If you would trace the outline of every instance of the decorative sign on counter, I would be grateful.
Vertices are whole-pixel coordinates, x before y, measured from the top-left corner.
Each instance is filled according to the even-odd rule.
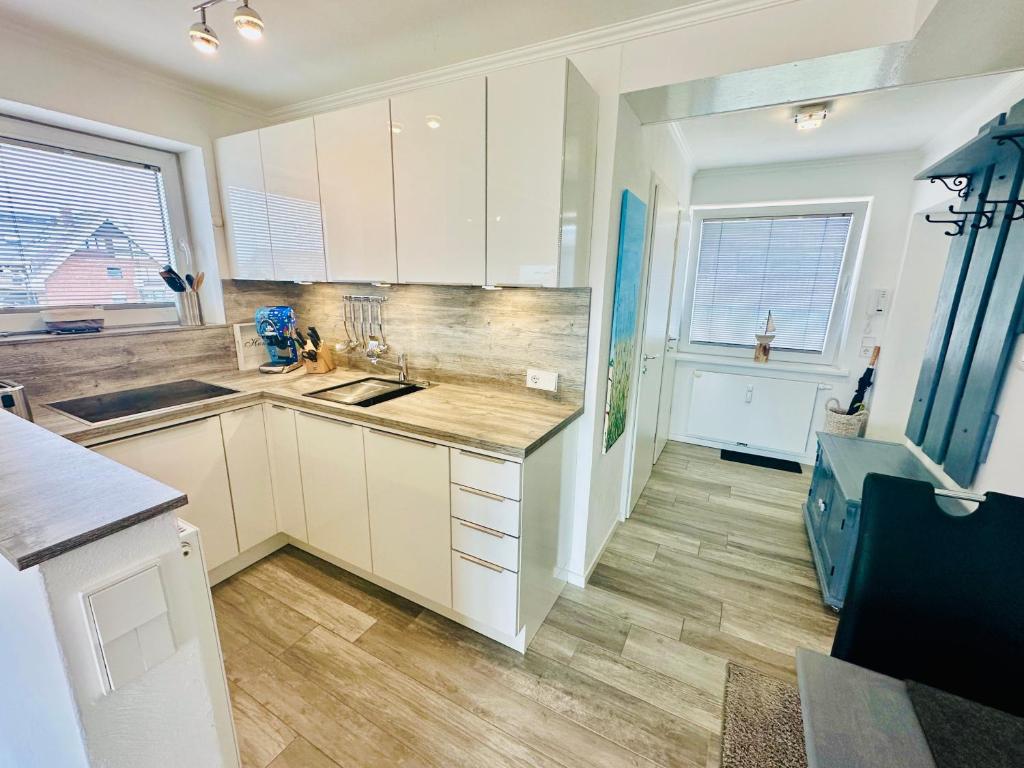
[[[238,366],[239,370],[255,370],[262,364],[268,362],[265,346],[263,340],[257,331],[255,323],[240,323],[233,326]]]

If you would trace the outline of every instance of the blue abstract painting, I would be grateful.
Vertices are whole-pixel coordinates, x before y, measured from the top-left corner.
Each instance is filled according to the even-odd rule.
[[[604,453],[608,452],[625,430],[628,406],[634,368],[633,362],[637,339],[640,287],[643,269],[643,255],[647,205],[628,189],[622,195],[608,369],[608,384],[606,401],[604,431]]]

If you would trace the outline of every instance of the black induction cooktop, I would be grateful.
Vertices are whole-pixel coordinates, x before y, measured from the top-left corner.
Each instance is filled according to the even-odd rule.
[[[49,404],[54,408],[84,421],[94,423],[213,398],[236,393],[236,390],[190,379],[67,400]]]

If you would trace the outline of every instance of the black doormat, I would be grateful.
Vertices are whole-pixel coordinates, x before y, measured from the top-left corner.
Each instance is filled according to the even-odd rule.
[[[802,468],[800,464],[793,461],[767,457],[723,449],[721,451],[721,459],[728,461],[769,468],[798,474],[802,474]]]

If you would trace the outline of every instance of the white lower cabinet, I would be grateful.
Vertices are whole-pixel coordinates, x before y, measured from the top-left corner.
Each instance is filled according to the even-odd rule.
[[[365,436],[366,470],[374,574],[446,607],[452,607],[452,581],[450,551],[449,448],[440,445],[367,429]]]
[[[185,493],[189,503],[177,515],[198,527],[208,568],[213,569],[239,553],[228,473],[219,418],[211,417],[112,442],[95,447],[96,451],[121,464],[129,467]]]
[[[518,614],[518,591],[519,579],[516,573],[479,558],[453,550],[451,554],[452,562],[452,578],[453,610],[509,636],[515,636],[519,631]]]
[[[367,571],[372,571],[369,518],[363,438],[364,429],[354,424],[300,412],[295,415],[308,544]]]
[[[228,471],[239,551],[243,551],[275,535],[278,531],[270,472],[271,468],[262,406],[256,405],[219,415]]]
[[[253,548],[283,532],[297,545],[401,592],[519,651],[524,651],[563,587],[568,553],[564,546],[572,509],[565,465],[574,459],[575,428],[557,435],[523,461],[489,456],[266,403],[105,443],[94,450],[186,493],[189,501],[180,516],[199,528],[208,568],[222,566],[219,579],[247,566],[267,552]]]
[[[268,403],[265,407],[267,435],[271,464],[270,465],[274,500],[279,530],[301,541],[308,541],[296,427],[296,412],[283,406]]]

